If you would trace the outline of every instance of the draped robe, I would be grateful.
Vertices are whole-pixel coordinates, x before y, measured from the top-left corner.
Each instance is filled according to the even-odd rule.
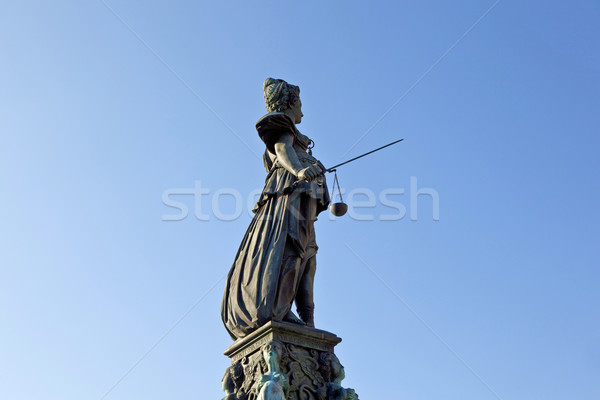
[[[298,131],[290,118],[282,113],[268,113],[257,122],[256,129],[266,148],[264,159],[268,173],[263,190],[253,210],[255,214],[243,238],[227,278],[221,309],[221,316],[226,329],[234,340],[245,336],[271,320],[281,321],[290,309],[307,261],[317,253],[314,229],[314,222],[318,214],[327,208],[330,200],[323,176],[321,185],[315,181],[295,183],[298,179],[277,162],[274,146],[282,135],[293,135],[293,147],[302,165],[306,167],[318,161],[306,152],[310,140]]]

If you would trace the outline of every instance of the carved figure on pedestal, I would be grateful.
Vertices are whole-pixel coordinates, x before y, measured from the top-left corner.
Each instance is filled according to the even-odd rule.
[[[283,349],[283,345],[277,341],[273,341],[263,347],[262,354],[267,367],[267,373],[263,375],[258,384],[258,388],[259,394],[256,400],[286,400],[289,385],[286,376],[281,373],[279,364],[282,357]]]
[[[358,396],[356,394],[354,389],[344,388],[340,385],[345,376],[345,371],[339,360],[335,354],[327,352],[320,354],[319,361],[321,365],[320,371],[324,378],[329,383],[321,388],[317,393],[319,400],[358,400]]]
[[[247,400],[248,396],[242,388],[245,378],[243,366],[241,363],[237,363],[228,368],[227,369],[222,380],[222,388],[226,395],[222,400]]]

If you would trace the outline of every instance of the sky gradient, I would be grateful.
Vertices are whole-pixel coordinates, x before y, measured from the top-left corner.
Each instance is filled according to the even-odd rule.
[[[599,194],[600,148],[600,2],[516,1],[328,2],[307,2],[73,1],[38,2],[26,0],[0,5],[0,172],[2,220],[0,234],[0,398],[10,400],[222,399],[220,381],[229,362],[222,353],[231,343],[218,315],[225,278],[250,219],[247,198],[261,188],[266,174],[260,158],[264,148],[253,126],[265,112],[261,84],[269,76],[300,85],[304,117],[299,129],[317,142],[314,153],[327,167],[402,137],[404,142],[338,169],[340,183],[353,214],[338,219],[322,213],[316,225],[319,248],[315,293],[317,326],[344,338],[335,351],[346,369],[345,386],[355,388],[361,399],[554,400],[600,398]],[[166,192],[189,209],[186,219],[163,201]],[[439,209],[431,195],[415,195],[425,188],[439,196]]]

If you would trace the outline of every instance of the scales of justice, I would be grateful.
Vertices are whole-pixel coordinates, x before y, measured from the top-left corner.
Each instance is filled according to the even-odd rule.
[[[256,123],[257,134],[265,145],[263,160],[267,175],[264,188],[253,210],[255,214],[243,238],[227,278],[221,308],[221,316],[226,329],[235,342],[223,353],[231,359],[231,366],[226,369],[221,385],[226,395],[222,400],[358,400],[358,396],[353,389],[341,387],[345,372],[333,349],[342,339],[332,333],[314,327],[313,285],[316,268],[317,245],[315,240],[314,223],[320,213],[328,208],[335,216],[344,216],[348,206],[343,202],[336,173],[336,168],[401,141],[401,139],[329,168],[312,155],[313,141],[296,128],[303,118],[299,87],[279,79],[267,78],[263,86],[267,114]],[[324,173],[334,173],[334,191],[336,184],[340,202],[331,203]],[[296,313],[291,309],[295,303]]]

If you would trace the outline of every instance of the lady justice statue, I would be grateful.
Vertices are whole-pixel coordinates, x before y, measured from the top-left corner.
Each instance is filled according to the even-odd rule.
[[[314,327],[313,279],[315,274],[317,246],[315,240],[314,223],[319,213],[326,209],[330,201],[324,175],[325,167],[311,155],[312,141],[297,130],[296,125],[300,123],[303,117],[299,95],[299,87],[279,79],[267,78],[263,85],[267,114],[256,123],[258,135],[266,147],[263,159],[267,174],[264,188],[253,210],[255,215],[241,243],[227,279],[221,309],[222,320],[233,340],[244,337],[270,321],[284,321]],[[293,313],[291,305],[295,302],[299,318]]]

